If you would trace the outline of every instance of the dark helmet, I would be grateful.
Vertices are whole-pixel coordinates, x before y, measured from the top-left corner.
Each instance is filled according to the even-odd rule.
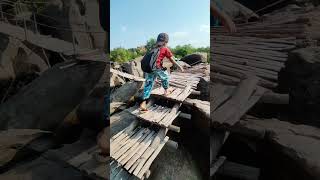
[[[169,39],[169,38],[168,34],[164,33],[160,33],[157,38],[157,42],[163,42],[168,43]]]

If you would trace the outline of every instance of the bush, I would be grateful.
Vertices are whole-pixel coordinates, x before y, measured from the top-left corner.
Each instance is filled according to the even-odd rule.
[[[141,47],[127,49],[119,47],[112,50],[111,49],[110,58],[111,61],[123,63],[136,58],[140,56],[145,56],[143,55],[147,52],[145,51],[149,51],[155,46],[156,40],[152,38],[151,39],[147,41],[145,46],[141,46]],[[187,45],[179,45],[174,48],[170,48],[176,58],[181,58],[187,55],[197,52],[203,52],[207,53],[209,58],[210,47],[204,47],[196,48],[189,44]]]

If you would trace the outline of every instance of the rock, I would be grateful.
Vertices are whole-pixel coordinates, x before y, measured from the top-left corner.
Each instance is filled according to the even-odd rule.
[[[207,75],[206,77],[200,78],[200,79],[197,89],[201,92],[200,95],[200,100],[209,101],[210,101],[210,79]]]
[[[124,79],[123,79],[117,75],[116,74],[112,74],[111,78],[110,79],[110,87],[113,87],[120,86],[126,83]]]
[[[111,95],[110,100],[112,102],[122,102],[126,103],[127,102],[142,88],[143,82],[128,82],[114,91]]]
[[[195,65],[203,62],[207,62],[207,53],[196,53],[188,55],[184,57],[179,61],[182,61],[192,66],[193,65]]]
[[[141,68],[141,61],[143,57],[139,57],[135,59],[126,63],[123,63],[122,66],[123,70],[128,73],[138,77],[143,77],[144,75],[144,74]]]
[[[105,108],[104,96],[106,95],[108,88],[107,86],[103,87],[99,87],[95,88],[89,96],[82,101],[77,110],[77,116],[80,122],[84,127],[92,129],[98,132],[108,125],[108,123],[104,118],[104,106]]]
[[[200,172],[199,171],[196,161],[193,159],[191,154],[184,148],[179,148],[173,152],[166,144],[158,156],[156,161],[154,161],[150,169],[151,173],[150,178],[148,179],[156,180],[179,179],[198,180],[203,179]]]
[[[309,47],[307,48],[299,49],[294,51],[289,54],[288,60],[286,63],[286,68],[280,72],[279,81],[279,87],[280,91],[285,92],[289,92],[290,98],[290,105],[291,115],[290,119],[297,122],[306,124],[313,125],[320,127],[320,122],[319,118],[320,114],[319,110],[320,106],[320,47]]]
[[[0,167],[2,167],[8,163],[13,159],[14,159],[16,155],[19,151],[33,140],[42,136],[46,134],[49,134],[49,132],[35,129],[11,129],[4,131],[0,131],[0,152],[1,150],[0,157]]]
[[[275,173],[283,174],[289,179],[305,179],[316,180],[320,178],[320,161],[318,153],[320,150],[320,129],[311,126],[303,125],[297,125],[287,122],[274,119],[258,119],[252,116],[248,116],[233,127],[234,132],[240,133],[244,135],[256,138],[260,138],[268,142],[268,146],[262,149],[267,149],[266,152],[270,157],[274,164],[270,167],[275,169]]]
[[[16,56],[18,52],[18,50],[17,45],[19,41],[15,39],[2,34],[0,34],[0,38],[2,43],[0,43],[0,80],[7,80],[15,77],[15,74],[13,66],[13,60]]]
[[[82,61],[82,62],[70,67],[62,69],[60,67],[70,63],[69,62],[58,64],[44,72],[42,75],[20,90],[16,95],[12,97],[6,102],[0,105],[0,129],[17,128],[17,129],[24,128],[48,130],[54,130],[63,121],[64,117],[76,107],[84,98],[88,96],[91,91],[102,75],[106,66],[105,63],[99,62],[92,62]]]

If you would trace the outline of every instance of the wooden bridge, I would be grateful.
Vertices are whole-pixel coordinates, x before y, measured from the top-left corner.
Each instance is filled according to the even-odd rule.
[[[174,72],[170,76],[170,88],[172,88],[172,93],[167,96],[164,95],[162,87],[156,87],[151,93],[153,97],[163,99],[173,103],[174,105],[169,107],[158,104],[156,99],[152,99],[147,105],[148,111],[144,113],[140,112],[139,107],[129,109],[128,111],[141,121],[136,121],[132,124],[111,138],[111,156],[112,160],[111,165],[111,174],[112,178],[119,179],[119,178],[128,179],[133,178],[142,179],[147,178],[150,174],[150,166],[166,143],[170,139],[166,135],[167,131],[171,130],[176,132],[180,132],[180,128],[172,124],[181,112],[179,110],[182,104],[197,86],[200,80],[201,74],[180,73]],[[141,81],[145,79],[112,69],[110,73],[114,73],[125,78],[137,81]]]

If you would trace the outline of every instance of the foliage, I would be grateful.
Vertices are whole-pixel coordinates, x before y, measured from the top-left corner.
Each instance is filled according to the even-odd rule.
[[[189,44],[187,45],[179,46],[181,45],[179,45],[174,48],[172,48],[172,51],[175,56],[175,57],[180,58],[181,58],[189,54],[191,54],[195,52],[196,50],[197,49],[193,47]]]
[[[153,38],[152,38],[148,40],[145,46],[146,50],[149,51],[155,46],[156,42],[157,41]]]
[[[110,60],[116,62],[120,62],[120,63],[129,61],[134,59],[140,56],[143,56],[145,53],[153,48],[156,42],[156,40],[152,38],[147,41],[145,46],[143,46],[135,48],[127,49],[119,47],[112,50],[111,51],[110,56]],[[179,45],[174,48],[170,48],[176,58],[181,58],[189,54],[191,54],[197,52],[204,52],[208,54],[208,58],[209,56],[210,48],[208,47],[204,47],[196,48],[189,44],[187,45]]]

